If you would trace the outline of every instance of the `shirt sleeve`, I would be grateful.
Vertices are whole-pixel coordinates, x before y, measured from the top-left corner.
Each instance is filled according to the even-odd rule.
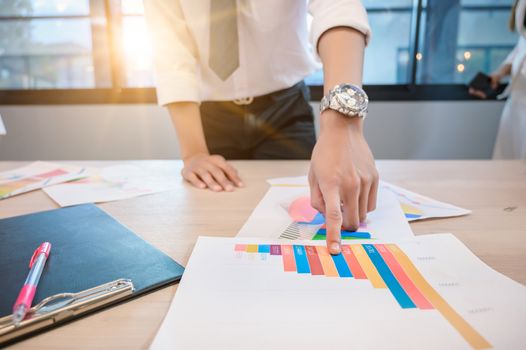
[[[371,37],[371,32],[365,8],[360,0],[309,0],[309,12],[313,17],[310,35],[310,40],[314,48],[316,48],[319,40],[323,33],[332,28],[337,27],[350,27],[364,34],[367,45]]]
[[[146,19],[152,44],[158,103],[164,105],[175,102],[200,102],[199,77],[196,46],[192,36],[189,31],[179,0],[145,0],[144,3]]]

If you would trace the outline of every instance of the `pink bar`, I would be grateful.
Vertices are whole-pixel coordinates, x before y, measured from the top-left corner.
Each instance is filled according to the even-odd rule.
[[[237,252],[244,252],[246,249],[246,244],[237,244],[236,243],[234,251],[235,250]]]
[[[433,306],[431,304],[418,289],[407,275],[396,259],[390,251],[382,244],[376,244],[374,245],[382,257],[389,267],[391,271],[407,294],[414,303],[419,309],[433,309]]]
[[[282,257],[284,266],[284,271],[288,272],[292,272],[296,271],[296,264],[293,251],[292,245],[282,245],[281,248]]]

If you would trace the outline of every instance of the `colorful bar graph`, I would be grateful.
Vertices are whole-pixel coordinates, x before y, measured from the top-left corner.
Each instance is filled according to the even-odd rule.
[[[281,245],[281,250],[284,267],[285,272],[293,272],[297,271],[296,268],[296,264],[293,252],[292,247],[291,245]]]
[[[366,252],[369,256],[376,269],[391,292],[399,304],[403,308],[416,308],[416,306],[409,297],[399,283],[395,277],[374,246],[370,244],[364,244],[363,246]]]
[[[343,255],[341,254],[337,254],[339,255],[331,255],[332,258],[335,266],[340,277],[352,277],[352,275]]]
[[[312,275],[324,275],[324,273],[316,248],[313,246],[305,246],[305,248]]]
[[[320,261],[326,276],[331,277],[337,277],[339,276],[336,268],[330,254],[328,250],[325,246],[316,246],[316,250],[317,250]]]
[[[456,312],[425,279],[420,273],[405,253],[397,246],[393,244],[358,244],[342,245],[342,253],[338,255],[331,255],[325,245],[295,245],[235,244],[234,250],[239,258],[239,252],[251,254],[257,253],[263,256],[281,256],[284,272],[296,272],[302,275],[309,275],[344,278],[351,280],[368,279],[374,288],[388,288],[398,305],[403,309],[437,310],[474,349],[484,349],[491,348],[491,344]]]
[[[372,235],[368,232],[364,232],[358,231],[354,232],[345,230],[341,230],[341,235],[342,239],[370,239]],[[313,240],[316,240],[316,237],[320,236],[322,236],[317,239],[326,239],[326,236],[327,232],[326,228],[320,228],[317,232]]]
[[[374,245],[385,261],[396,278],[400,283],[402,287],[419,309],[433,309],[432,305],[418,289],[413,282],[407,275],[403,269],[390,251],[382,244]]]
[[[361,245],[350,245],[351,249],[353,253],[356,257],[367,278],[371,283],[374,288],[387,288],[387,287],[372,263],[370,259],[364,249]]]
[[[244,244],[236,244],[235,247],[235,251],[238,252],[242,252],[246,251],[246,246],[248,245]]]
[[[306,254],[304,245],[293,245],[294,256],[296,263],[297,272],[300,273],[310,273],[310,268]]]
[[[256,244],[248,244],[246,248],[246,251],[250,253],[253,253],[258,252],[258,245]]]
[[[442,315],[460,334],[474,349],[487,349],[492,347],[490,343],[457,313],[423,277],[404,252],[394,244],[385,245],[393,254],[404,270],[414,283],[415,285],[430,302],[436,310],[440,312]]]
[[[367,278],[364,272],[354,254],[353,254],[351,249],[349,245],[342,245],[341,247],[342,253],[355,279],[365,279]]]
[[[270,248],[270,255],[281,255],[281,245],[271,245]]]
[[[258,252],[261,253],[270,253],[270,245],[258,245]]]

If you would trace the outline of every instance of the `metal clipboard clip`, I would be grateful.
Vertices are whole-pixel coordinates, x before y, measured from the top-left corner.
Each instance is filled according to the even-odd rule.
[[[124,298],[132,294],[134,290],[133,281],[126,279],[120,279],[76,293],[61,293],[46,298],[36,305],[31,308],[27,316],[19,325],[15,326],[11,315],[0,318],[0,345],[15,338],[41,329],[75,316],[83,314],[89,311],[114,302]]]

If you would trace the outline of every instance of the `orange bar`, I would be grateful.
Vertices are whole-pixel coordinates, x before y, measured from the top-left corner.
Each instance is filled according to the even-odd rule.
[[[362,245],[354,244],[350,245],[351,249],[356,257],[361,267],[374,288],[387,288],[385,283],[374,266],[370,259],[368,255],[365,251]]]
[[[413,264],[406,254],[395,245],[393,244],[387,244],[386,246],[396,258],[399,263],[413,282],[426,298],[460,334],[474,349],[487,349],[492,347],[492,345],[456,312],[424,278]]]
[[[296,265],[293,250],[292,245],[281,245],[281,250],[284,267],[284,271],[289,272],[295,272],[296,270]]]
[[[322,265],[325,276],[332,277],[338,277],[339,275],[333,261],[327,248],[328,247],[322,246],[316,246],[316,247],[321,264]]]
[[[257,253],[258,251],[258,245],[256,244],[250,244],[246,245],[246,252],[249,253]]]

